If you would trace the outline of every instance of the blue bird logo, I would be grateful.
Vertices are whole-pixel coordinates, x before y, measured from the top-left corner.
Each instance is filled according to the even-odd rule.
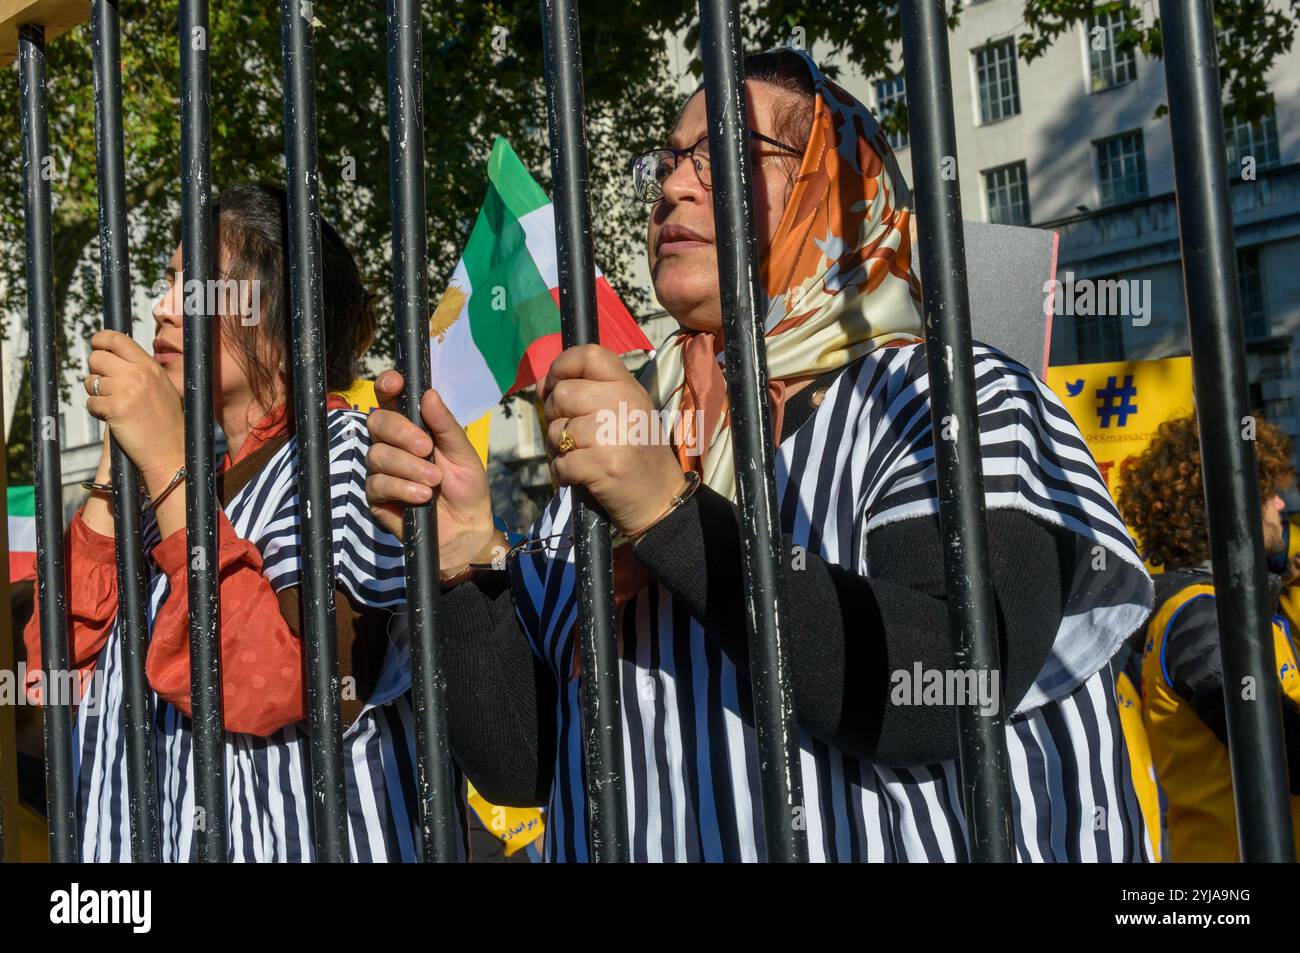
[[[1084,385],[1084,379],[1079,379],[1075,381],[1066,381],[1067,394],[1072,397],[1077,396],[1082,392]]]

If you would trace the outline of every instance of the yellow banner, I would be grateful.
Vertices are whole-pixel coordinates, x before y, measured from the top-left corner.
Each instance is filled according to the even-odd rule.
[[[1068,365],[1048,368],[1047,383],[1067,408],[1086,441],[1113,496],[1117,483],[1120,463],[1127,457],[1141,453],[1149,444],[1161,422],[1194,412],[1190,357],[1177,357],[1157,360]]]
[[[373,380],[360,379],[353,382],[351,386],[340,394],[354,409],[368,414],[378,406]],[[466,433],[486,468],[487,464],[491,411],[464,427]]]
[[[467,798],[469,806],[476,812],[486,829],[504,842],[505,856],[509,856],[541,837],[544,832],[544,822],[540,808],[518,808],[492,805],[479,794],[472,784],[467,782],[468,793]]]

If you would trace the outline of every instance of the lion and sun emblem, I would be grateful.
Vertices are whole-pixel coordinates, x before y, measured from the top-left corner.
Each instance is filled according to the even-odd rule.
[[[451,284],[441,297],[436,308],[429,321],[429,337],[437,339],[439,344],[444,343],[447,334],[454,324],[459,318],[464,308],[467,298],[463,290],[456,285]]]

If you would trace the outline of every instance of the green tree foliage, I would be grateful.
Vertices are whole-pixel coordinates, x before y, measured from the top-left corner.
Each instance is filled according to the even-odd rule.
[[[876,79],[901,74],[901,26],[895,0],[761,0],[757,14],[747,22],[746,43],[752,48],[764,48],[799,41],[808,49],[816,42],[818,54],[827,59],[826,72],[834,79],[840,72],[834,63],[852,63],[860,74]],[[1254,122],[1270,111],[1274,102],[1265,78],[1277,59],[1292,49],[1300,0],[1214,0],[1214,14],[1219,33],[1218,53],[1227,115]],[[1065,34],[1082,24],[1086,28],[1097,12],[1123,6],[1142,15],[1141,20],[1118,36],[1122,48],[1135,48],[1154,58],[1164,54],[1156,0],[1024,0],[1023,20],[1015,29],[1019,54],[1028,63],[1042,55]],[[904,106],[882,120],[889,131],[906,129],[907,112]],[[953,0],[949,20],[955,26],[973,0]],[[694,14],[690,10],[677,25],[689,26]],[[687,37],[693,45],[699,36],[696,28]],[[1166,107],[1161,103],[1156,115],[1163,115]]]
[[[431,294],[438,294],[453,269],[486,189],[485,164],[495,135],[505,135],[546,187],[549,162],[539,3],[474,1],[424,5],[424,83],[426,175]],[[322,212],[349,237],[372,287],[382,294],[390,288],[390,208],[384,3],[315,3],[315,43],[318,134]],[[641,247],[645,212],[629,200],[624,163],[635,149],[660,138],[676,104],[660,19],[652,3],[613,3],[582,24],[596,246],[602,266],[632,305],[645,302],[645,290],[626,285],[629,263]],[[132,231],[131,265],[134,284],[150,287],[160,278],[173,246],[180,194],[177,0],[123,0],[120,7],[127,185]],[[100,325],[91,40],[86,25],[49,44],[47,58],[50,139],[53,155],[55,308],[67,336],[85,337]],[[265,0],[224,0],[212,5],[210,37],[213,189],[244,180],[284,182],[279,5]],[[17,70],[0,74],[0,246],[16,251],[24,246]],[[0,260],[0,281],[11,309],[25,300],[24,256],[12,253]],[[391,354],[391,322],[387,322],[376,351]]]
[[[539,3],[534,0],[448,0],[424,5],[426,155],[431,294],[437,295],[450,275],[484,194],[484,167],[494,135],[505,135],[546,187],[548,159]],[[696,5],[688,0],[625,0],[616,4],[584,4],[582,34],[596,251],[603,268],[633,309],[646,302],[646,291],[629,283],[634,262],[643,252],[645,210],[629,199],[625,178],[627,157],[661,139],[679,105],[681,73],[699,74],[699,61],[673,63],[670,38],[681,34],[697,53]],[[350,238],[372,287],[383,294],[389,288],[389,205],[384,4],[317,0],[316,71],[322,210]],[[171,251],[180,195],[177,0],[121,0],[124,112],[133,281],[152,287]],[[89,29],[82,26],[48,46],[49,123],[53,155],[55,307],[66,335],[82,339],[99,325],[94,119]],[[242,180],[284,180],[279,12],[273,0],[221,0],[211,13],[212,162],[215,188]],[[835,77],[834,62],[851,63],[868,78],[899,71],[897,3],[890,0],[759,0],[746,6],[745,39],[749,49],[791,44],[817,48]],[[1264,76],[1293,42],[1297,0],[1217,0],[1225,97],[1235,114],[1257,119],[1272,103]],[[11,67],[0,76],[0,246],[11,251],[0,260],[0,285],[11,310],[24,302],[22,197],[17,72]],[[1116,5],[1100,0],[1024,0],[1024,19],[1017,31],[1020,54],[1030,61],[1097,10]],[[1120,39],[1155,57],[1161,54],[1159,23],[1131,28]],[[385,322],[375,349],[382,357],[391,353],[392,322]],[[951,16],[959,18],[971,0],[956,0]],[[902,126],[907,115],[900,109],[888,122]]]
[[[1223,96],[1229,114],[1253,123],[1272,109],[1273,97],[1264,78],[1278,57],[1292,49],[1300,0],[1217,0],[1214,5]],[[1154,3],[1137,4],[1103,0],[1026,0],[1025,32],[1018,37],[1019,54],[1031,61],[1044,53],[1062,34],[1078,23],[1085,23],[1097,11],[1126,6],[1131,9],[1156,7]],[[1156,57],[1164,55],[1160,22],[1154,18],[1148,23],[1135,23],[1118,38],[1122,45]]]

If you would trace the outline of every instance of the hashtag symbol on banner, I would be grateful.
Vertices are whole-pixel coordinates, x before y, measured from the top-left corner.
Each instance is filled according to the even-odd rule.
[[[1128,415],[1137,413],[1139,407],[1132,401],[1136,396],[1136,388],[1133,384],[1133,375],[1125,375],[1123,386],[1118,385],[1116,376],[1109,376],[1106,386],[1096,391],[1098,401],[1097,410],[1101,428],[1109,428],[1113,417],[1119,417],[1117,427],[1126,427]]]

